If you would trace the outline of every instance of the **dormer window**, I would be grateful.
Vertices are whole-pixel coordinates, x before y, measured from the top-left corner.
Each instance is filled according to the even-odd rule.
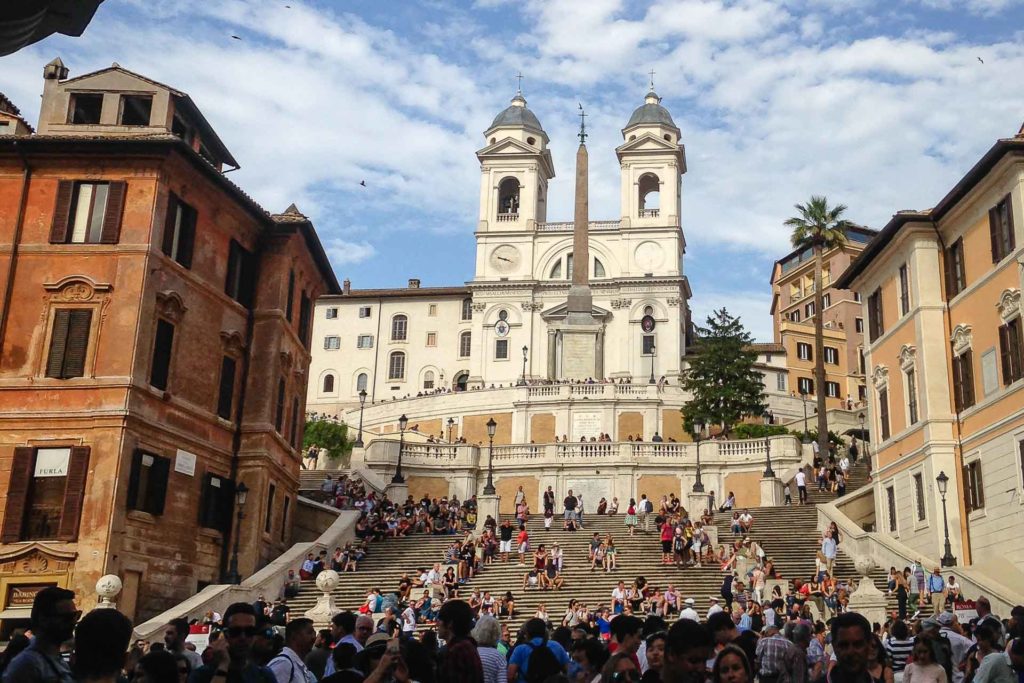
[[[127,126],[146,126],[150,125],[150,121],[152,106],[152,96],[146,95],[126,95],[121,98],[121,103],[120,124]]]
[[[100,122],[103,99],[103,94],[99,93],[75,93],[71,95],[69,119],[71,124],[99,124]]]

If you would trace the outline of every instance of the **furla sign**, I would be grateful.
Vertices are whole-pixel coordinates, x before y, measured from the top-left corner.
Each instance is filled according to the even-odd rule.
[[[62,477],[67,476],[70,457],[70,448],[40,448],[37,451],[34,473],[34,477]]]

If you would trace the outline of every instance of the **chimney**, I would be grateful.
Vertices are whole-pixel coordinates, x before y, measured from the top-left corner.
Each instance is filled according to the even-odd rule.
[[[343,282],[342,287],[342,293],[345,295],[349,295],[351,291],[351,283],[350,279],[346,278]]]
[[[410,278],[408,281],[408,289],[416,289],[420,288],[420,279],[416,278]]]

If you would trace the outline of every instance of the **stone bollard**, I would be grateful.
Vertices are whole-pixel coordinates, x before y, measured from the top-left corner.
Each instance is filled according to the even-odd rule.
[[[332,593],[340,581],[339,575],[336,571],[328,569],[322,571],[317,575],[316,584],[323,594],[317,600],[316,606],[305,612],[306,617],[312,619],[317,625],[329,623],[334,615],[341,611],[335,605]]]
[[[870,574],[877,566],[873,558],[866,555],[862,555],[855,558],[854,564],[857,571],[861,576],[857,589],[850,594],[848,606],[849,610],[861,614],[871,623],[884,623],[886,619],[887,602],[884,594],[875,586]]]
[[[117,575],[109,574],[101,577],[97,582],[95,586],[96,592],[100,599],[97,605],[97,609],[116,609],[116,604],[113,600],[121,591],[123,587],[122,582]]]

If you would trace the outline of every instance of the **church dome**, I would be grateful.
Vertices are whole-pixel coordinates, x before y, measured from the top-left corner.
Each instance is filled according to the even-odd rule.
[[[527,108],[525,99],[521,93],[517,93],[511,101],[511,105],[497,115],[488,130],[501,126],[518,126],[536,129],[543,132],[543,128],[537,117],[531,110]]]
[[[644,104],[634,110],[625,128],[627,129],[637,125],[660,125],[673,128],[677,128],[668,110],[660,104],[661,98],[652,90],[646,95]]]

